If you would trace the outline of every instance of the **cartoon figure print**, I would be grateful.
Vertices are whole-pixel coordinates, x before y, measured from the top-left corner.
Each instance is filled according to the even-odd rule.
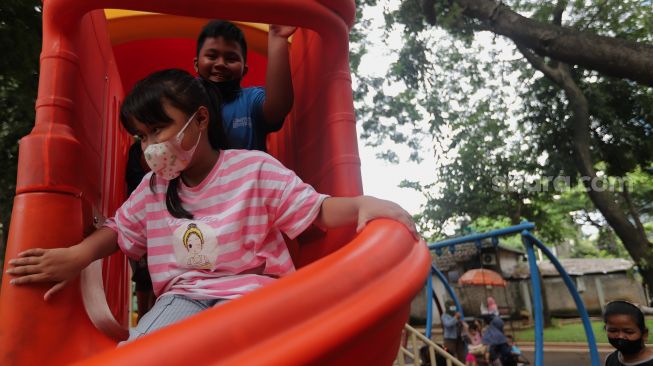
[[[205,242],[204,241],[204,236],[202,232],[195,223],[189,223],[183,235],[182,241],[187,253],[186,265],[193,268],[210,269],[212,265],[207,256],[203,251]]]

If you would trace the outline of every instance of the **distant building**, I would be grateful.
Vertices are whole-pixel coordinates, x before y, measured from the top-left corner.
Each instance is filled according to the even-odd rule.
[[[473,244],[465,244],[457,247],[454,251],[444,250],[438,255],[433,255],[433,263],[445,276],[459,298],[466,316],[478,316],[481,312],[481,305],[489,295],[494,298],[502,315],[517,318],[532,314],[530,274],[524,252],[499,245],[495,246],[484,242],[480,248]],[[647,304],[644,288],[634,275],[634,266],[631,261],[619,258],[585,259],[559,259],[574,283],[591,315],[601,315],[603,304],[616,299],[623,299],[643,305]],[[541,274],[544,291],[543,295],[551,316],[560,317],[573,317],[578,315],[576,306],[563,281],[550,261],[541,261],[537,263]],[[458,279],[464,272],[477,268],[485,268],[500,273],[508,283],[508,287],[458,286]],[[426,307],[424,291],[414,300],[410,316],[417,321],[421,321],[426,316]],[[434,276],[433,281],[435,292],[441,301],[449,297],[440,280]],[[440,314],[435,309],[433,316],[435,323],[439,323]]]
[[[479,316],[481,312],[480,304],[485,303],[488,296],[492,296],[496,301],[500,311],[504,315],[517,315],[525,306],[521,301],[519,281],[509,281],[515,269],[526,260],[525,253],[500,244],[494,245],[489,241],[483,241],[480,247],[473,243],[458,245],[452,252],[449,248],[443,250],[438,254],[433,255],[433,263],[445,276],[459,298],[466,316]],[[508,282],[508,288],[479,286],[458,286],[458,280],[467,270],[479,268],[489,269],[502,275]],[[426,307],[424,291],[421,292],[413,302],[411,310],[411,317],[417,321],[422,321],[426,314]],[[446,291],[440,280],[434,276],[433,281],[435,292],[440,300],[448,298]],[[439,323],[439,314],[435,309],[434,316],[434,322]]]
[[[602,312],[602,308],[607,302],[618,299],[622,299],[643,305],[647,305],[646,297],[643,286],[635,277],[633,261],[621,258],[602,258],[596,259],[582,258],[580,259],[560,259],[561,264],[565,269],[572,279],[586,307],[591,314],[599,316]],[[563,281],[552,263],[547,261],[538,263],[538,267],[543,278],[544,293],[551,315],[560,317],[577,316],[576,306]],[[530,277],[527,264],[519,264],[510,278],[529,281]]]

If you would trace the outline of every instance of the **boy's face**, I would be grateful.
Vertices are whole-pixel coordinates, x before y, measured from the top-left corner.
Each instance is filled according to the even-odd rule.
[[[203,78],[214,82],[229,81],[242,78],[247,72],[248,68],[244,61],[241,47],[238,42],[226,40],[222,37],[214,38],[209,37],[205,39],[198,56],[194,59],[195,69],[199,75]]]

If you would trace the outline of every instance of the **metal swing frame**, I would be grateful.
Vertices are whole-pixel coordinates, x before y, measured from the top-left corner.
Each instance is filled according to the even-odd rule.
[[[528,222],[522,222],[521,224],[497,230],[450,239],[428,244],[429,249],[439,253],[445,248],[467,243],[479,243],[484,239],[490,239],[494,242],[500,237],[519,233],[526,249],[532,288],[531,295],[535,324],[535,366],[544,366],[543,311],[542,286],[540,282],[540,276],[536,261],[535,252],[535,246],[550,260],[560,275],[575,303],[583,324],[588,344],[592,366],[600,366],[601,363],[596,343],[596,339],[592,328],[586,308],[571,278],[551,251],[538,239],[530,232],[535,229],[535,224]],[[432,274],[437,276],[443,284],[446,290],[453,300],[463,319],[464,317],[461,304],[454,291],[441,271],[432,264],[431,269],[432,275],[428,277],[426,285],[427,311],[425,336],[430,339],[432,328],[432,311],[433,293]]]

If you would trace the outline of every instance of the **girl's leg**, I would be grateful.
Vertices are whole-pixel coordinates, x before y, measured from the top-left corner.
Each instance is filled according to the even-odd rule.
[[[144,315],[135,328],[131,328],[129,338],[125,341],[120,343],[119,346],[127,342],[129,342],[151,332],[177,322],[209,308],[216,303],[216,300],[194,300],[181,295],[166,295],[159,298],[155,303],[151,310]]]

